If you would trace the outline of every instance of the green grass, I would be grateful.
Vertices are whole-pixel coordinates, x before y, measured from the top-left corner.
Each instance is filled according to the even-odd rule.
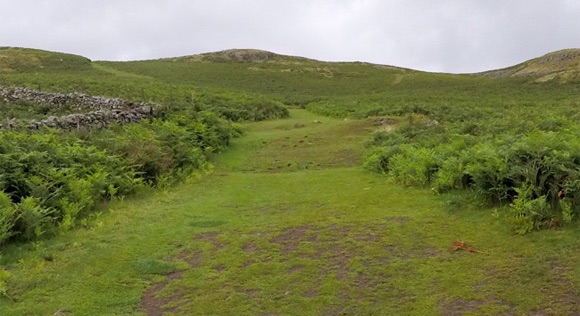
[[[567,49],[549,53],[543,56],[503,69],[489,71],[480,73],[485,76],[496,77],[510,76],[514,77],[519,76],[526,76],[534,78],[536,82],[556,81],[562,83],[578,82],[580,66],[580,49]]]
[[[374,120],[346,120],[323,117],[301,110],[292,110],[289,119],[247,124],[247,135],[216,159],[213,173],[163,191],[147,191],[136,197],[111,203],[111,209],[94,218],[88,227],[42,242],[7,247],[3,251],[2,263],[10,274],[7,281],[9,295],[0,301],[0,315],[50,315],[59,310],[67,310],[72,315],[143,315],[163,311],[168,315],[429,315],[470,314],[486,315],[569,314],[577,309],[580,275],[576,262],[580,231],[577,227],[539,232],[524,236],[515,236],[502,218],[504,213],[480,205],[469,193],[441,196],[426,189],[406,188],[389,182],[384,176],[363,170],[355,157],[363,151],[364,142],[375,128]],[[455,240],[463,240],[484,253],[452,252],[448,249]]]
[[[81,56],[46,51],[34,49],[7,47],[0,47],[0,73],[42,72],[46,73],[51,72],[72,71],[87,70],[91,68],[91,61]]]
[[[509,224],[512,211],[509,206],[488,206],[472,192],[474,186],[446,195],[436,195],[429,181],[410,189],[362,168],[365,143],[387,159],[402,144],[415,146],[398,159],[398,173],[390,173],[405,183],[415,183],[417,170],[436,172],[447,169],[448,182],[438,183],[443,192],[466,173],[459,162],[472,163],[470,170],[487,167],[477,174],[497,176],[498,164],[508,157],[516,167],[532,153],[555,164],[566,161],[563,182],[555,180],[553,193],[572,193],[578,172],[577,143],[579,128],[577,73],[565,63],[535,65],[540,59],[513,66],[552,76],[550,67],[565,66],[566,73],[556,73],[555,80],[538,76],[495,79],[465,75],[435,74],[361,63],[327,63],[278,55],[265,62],[241,62],[217,56],[133,62],[91,62],[79,56],[21,49],[0,49],[0,84],[66,92],[77,91],[93,94],[156,102],[173,109],[204,108],[217,111],[242,110],[265,104],[298,106],[312,111],[293,109],[291,118],[245,125],[248,133],[217,158],[213,172],[164,191],[144,191],[140,195],[107,205],[80,229],[52,239],[4,247],[0,275],[0,315],[50,315],[61,309],[76,315],[176,314],[181,315],[285,315],[289,314],[340,315],[417,315],[448,314],[564,315],[579,311],[580,269],[576,266],[579,235],[577,220],[563,227],[516,236]],[[455,240],[462,240],[484,253],[448,250]],[[505,180],[525,181],[512,175],[525,169],[513,168],[498,184],[509,185]],[[10,108],[9,116],[30,115],[26,106]],[[387,115],[391,126],[376,126]],[[387,131],[370,138],[373,131],[380,128]]]

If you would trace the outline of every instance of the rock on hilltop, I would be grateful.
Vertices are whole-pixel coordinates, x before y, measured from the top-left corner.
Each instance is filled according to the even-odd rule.
[[[250,49],[231,49],[222,51],[179,57],[173,59],[177,61],[197,61],[220,62],[264,62],[276,57],[281,57],[281,55],[276,54],[272,52],[262,50]]]

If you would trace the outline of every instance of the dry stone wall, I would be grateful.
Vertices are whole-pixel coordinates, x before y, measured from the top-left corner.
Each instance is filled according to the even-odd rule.
[[[16,88],[0,86],[0,98],[4,99],[7,103],[22,101],[47,105],[58,109],[65,107],[72,108],[75,113],[61,116],[51,116],[42,120],[23,120],[11,119],[0,123],[0,128],[8,128],[23,123],[31,128],[39,128],[43,126],[70,130],[83,127],[92,128],[103,128],[112,123],[124,124],[138,122],[143,119],[155,117],[159,113],[157,105],[145,102],[134,102],[118,98],[107,98],[99,96],[94,96],[78,93],[71,93],[67,94],[46,92],[25,88]]]

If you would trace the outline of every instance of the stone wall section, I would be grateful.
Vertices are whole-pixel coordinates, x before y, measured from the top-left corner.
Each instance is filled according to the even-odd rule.
[[[144,119],[155,117],[159,113],[158,106],[154,104],[146,102],[134,102],[118,98],[107,98],[99,96],[94,96],[78,93],[71,93],[67,94],[46,92],[25,88],[18,87],[16,88],[0,86],[0,98],[4,99],[8,103],[12,102],[25,101],[33,103],[42,104],[57,108],[70,107],[79,112],[61,116],[51,116],[43,120],[21,120],[13,119],[0,122],[0,128],[9,128],[18,124],[27,124],[31,128],[39,128],[44,126],[69,130],[81,128],[103,128],[112,123],[126,124],[138,122]]]

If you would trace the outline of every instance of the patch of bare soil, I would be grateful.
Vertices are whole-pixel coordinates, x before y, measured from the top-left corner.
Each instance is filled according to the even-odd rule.
[[[299,266],[294,266],[288,269],[288,274],[294,274],[300,272],[303,268]]]
[[[164,308],[163,306],[173,302],[179,301],[182,298],[178,295],[166,296],[167,297],[159,296],[159,293],[164,290],[171,281],[181,279],[184,272],[183,270],[178,270],[167,275],[164,281],[154,283],[147,288],[141,299],[140,309],[145,312],[149,316],[160,316],[167,312],[177,312],[176,307]],[[183,251],[172,259],[186,262],[193,268],[199,267],[203,257],[203,253],[198,251],[193,254]]]
[[[327,316],[335,316],[346,315],[346,313],[344,311],[344,307],[336,306],[332,307],[330,307],[325,311],[324,315]]]
[[[167,283],[161,282],[162,283],[157,283],[147,288],[141,300],[140,309],[145,312],[149,316],[162,316],[164,312],[163,306],[172,301],[170,297],[163,298],[157,297],[156,293],[160,291],[166,287]]]
[[[406,216],[396,216],[392,217],[387,217],[383,219],[387,222],[389,222],[403,224],[408,222],[411,221],[411,218]]]
[[[184,251],[177,255],[175,258],[176,259],[187,263],[193,268],[200,266],[203,257],[203,253],[199,251],[192,254],[189,253]]]
[[[355,253],[348,249],[343,248],[343,245],[335,244],[327,248],[325,257],[327,256],[336,271],[336,279],[339,281],[346,281],[348,278],[348,266],[351,260],[355,257]]]
[[[460,298],[456,298],[448,302],[440,301],[439,308],[440,306],[441,315],[464,315],[470,313],[476,313],[482,306],[490,304],[502,306],[505,309],[499,315],[517,315],[514,305],[498,297],[492,296],[488,296],[483,299],[473,300],[465,300]]]
[[[383,254],[370,258],[365,251],[365,245],[374,244],[373,248],[384,241],[384,233],[390,226],[405,223],[411,219],[405,217],[394,217],[366,226],[334,224],[326,227],[318,227],[307,225],[291,227],[278,231],[267,233],[255,233],[255,237],[268,240],[271,246],[259,246],[257,240],[249,240],[238,249],[251,256],[245,261],[237,265],[242,268],[247,268],[259,262],[264,263],[275,261],[285,262],[292,256],[296,255],[300,258],[317,261],[318,276],[309,281],[309,286],[302,295],[306,298],[315,298],[319,296],[319,290],[325,279],[334,278],[342,284],[364,292],[376,290],[379,284],[382,288],[391,277],[387,275],[378,275],[371,272],[377,266],[387,264],[393,260],[438,257],[442,250],[429,246],[408,248],[402,245],[385,243]],[[177,312],[175,304],[183,299],[179,293],[165,297],[160,296],[170,281],[181,278],[183,271],[179,271],[167,276],[165,281],[153,284],[146,290],[141,303],[141,309],[149,315],[161,315],[165,312]],[[193,268],[202,266],[205,256],[211,256],[211,252],[218,251],[228,246],[220,242],[220,233],[212,232],[195,236],[193,240],[207,243],[213,247],[206,253],[199,251],[193,253],[185,251],[177,255],[174,259],[186,262]],[[446,315],[459,315],[470,312],[477,311],[480,306],[489,303],[485,300],[475,301],[466,301],[458,299],[440,305]],[[304,273],[304,266],[297,264],[287,268],[287,274],[297,277]],[[257,299],[261,294],[257,289],[239,289],[249,299]],[[351,264],[358,265],[356,258],[363,258],[362,265],[367,268],[362,272],[351,269]],[[329,307],[325,314],[332,315],[342,315],[343,309]],[[226,265],[221,264],[210,267],[218,272],[228,269]],[[355,298],[345,296],[343,300],[351,300]]]
[[[165,297],[159,296],[158,293],[165,289],[168,284],[171,280],[176,280],[182,278],[183,271],[178,271],[168,274],[165,281],[155,283],[148,287],[145,292],[141,300],[140,309],[145,312],[149,316],[161,316],[167,312],[177,312],[177,308],[164,308],[164,306],[172,302],[177,301],[181,299],[178,295],[169,296]]]
[[[368,232],[364,233],[359,233],[354,236],[355,240],[359,242],[377,242],[381,239],[380,238],[376,233],[372,232]]]
[[[464,315],[467,313],[473,313],[477,311],[481,306],[485,304],[485,300],[464,300],[460,298],[456,298],[448,302],[440,302],[440,307],[441,315],[456,316]]]
[[[304,295],[305,298],[316,298],[318,295],[318,293],[316,289],[314,288],[310,288]]]
[[[249,289],[247,290],[243,290],[243,292],[246,296],[248,299],[252,299],[256,297],[259,293],[260,291],[256,289]]]
[[[557,262],[556,262],[551,265],[550,272],[550,276],[552,276],[552,282],[550,282],[555,288],[550,295],[553,295],[552,301],[554,305],[559,305],[568,310],[568,315],[580,315],[580,294],[574,285],[566,276],[566,274],[570,268],[567,267]],[[550,306],[546,308],[547,312],[552,307]]]
[[[358,289],[375,288],[377,285],[377,276],[368,275],[367,273],[359,273],[355,279],[355,283]]]
[[[251,253],[258,251],[258,246],[252,243],[247,243],[249,244],[244,245],[242,249],[244,252]]]
[[[270,240],[273,243],[277,244],[281,244],[283,247],[282,253],[287,255],[292,252],[297,250],[300,242],[304,240],[307,232],[313,228],[305,224],[305,226],[292,227],[286,229],[279,235]]]
[[[199,241],[203,241],[211,243],[216,251],[221,249],[225,246],[217,240],[220,234],[216,232],[208,232],[210,233],[206,233],[195,236],[195,240]]]

